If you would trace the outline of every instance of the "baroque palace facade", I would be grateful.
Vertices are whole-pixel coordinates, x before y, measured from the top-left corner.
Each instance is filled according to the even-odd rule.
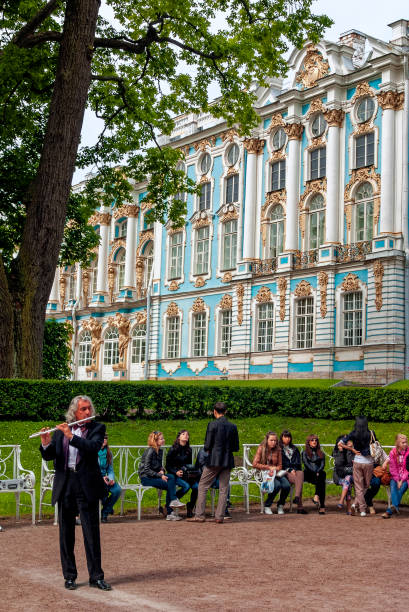
[[[405,377],[407,363],[408,302],[407,298],[408,196],[409,21],[401,20],[391,24],[390,44],[354,30],[344,33],[337,43],[324,41],[293,51],[290,60],[291,69],[287,80],[272,80],[269,87],[255,87],[259,125],[246,140],[214,118],[190,114],[178,117],[172,137],[162,137],[162,143],[181,148],[185,155],[184,170],[201,185],[200,196],[187,195],[187,221],[183,229],[144,221],[149,205],[143,201],[147,184],[136,184],[133,204],[98,210],[90,220],[102,239],[90,269],[75,266],[57,270],[46,316],[73,324],[73,376],[77,379],[129,380],[177,378],[337,378],[383,383]]]

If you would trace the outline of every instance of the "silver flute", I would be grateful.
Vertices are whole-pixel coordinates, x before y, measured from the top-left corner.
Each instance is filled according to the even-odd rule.
[[[59,427],[55,427],[50,429],[42,431],[39,431],[35,433],[30,435],[29,438],[39,437],[39,436],[56,431]],[[94,415],[68,424],[70,428],[71,427],[90,420],[96,418],[96,415]]]

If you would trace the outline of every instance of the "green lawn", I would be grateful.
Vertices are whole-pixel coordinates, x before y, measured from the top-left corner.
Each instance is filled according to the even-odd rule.
[[[403,380],[396,382],[387,386],[386,389],[399,390],[405,390],[409,389],[409,380]]]
[[[271,430],[280,433],[282,429],[288,428],[292,431],[294,441],[302,443],[311,432],[319,435],[321,443],[333,444],[337,436],[346,433],[352,429],[353,421],[349,420],[334,421],[318,419],[305,419],[275,416],[260,416],[254,418],[238,419],[234,421],[238,427],[241,443],[260,443],[266,431]],[[208,420],[187,421],[180,420],[176,421],[132,421],[107,424],[110,445],[145,445],[150,431],[155,430],[163,431],[167,444],[172,444],[179,430],[185,428],[189,430],[192,444],[202,444]],[[41,462],[39,450],[39,438],[28,439],[29,434],[38,431],[41,426],[52,426],[56,423],[21,422],[15,421],[1,421],[0,426],[0,444],[20,444],[22,449],[21,461],[24,468],[34,470],[39,485]],[[384,445],[393,445],[396,433],[401,432],[409,435],[409,422],[401,426],[396,423],[371,423],[378,437]],[[0,516],[13,515],[15,511],[14,498],[11,494],[0,494]],[[152,491],[144,496],[144,505],[155,506],[155,495]],[[336,487],[330,487],[329,494],[338,494],[340,490]]]

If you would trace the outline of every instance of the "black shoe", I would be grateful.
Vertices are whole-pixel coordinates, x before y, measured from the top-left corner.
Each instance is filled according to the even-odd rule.
[[[229,501],[227,501],[226,507],[227,509],[231,509],[233,508],[233,504]]]
[[[98,579],[100,580],[90,580],[89,582],[89,586],[97,588],[104,591],[109,591],[112,589],[111,585],[106,582],[102,579]]]
[[[294,497],[293,502],[294,505],[298,505],[299,503],[299,497],[295,496],[297,497]]]
[[[303,508],[304,507],[299,507],[296,512],[298,513],[296,514],[308,514],[308,511]]]
[[[107,523],[108,521],[108,517],[107,515],[103,515],[101,518],[101,522],[103,523]]]
[[[193,516],[193,510],[191,508],[187,508],[187,510],[186,517],[188,518],[192,518]]]
[[[232,518],[228,510],[227,509],[225,510],[224,519],[227,520],[232,519]]]
[[[65,588],[69,590],[73,590],[77,589],[77,585],[75,581],[75,579],[66,579],[64,584]]]

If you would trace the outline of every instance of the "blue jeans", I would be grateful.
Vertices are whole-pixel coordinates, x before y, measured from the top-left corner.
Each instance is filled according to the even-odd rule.
[[[102,500],[102,516],[106,516],[109,514],[113,514],[113,507],[119,498],[121,494],[122,489],[116,481],[113,485],[108,487],[108,493]]]
[[[404,494],[408,488],[408,482],[406,481],[403,482],[400,488],[398,488],[397,480],[396,482],[393,478],[390,483],[391,495],[391,503],[397,510],[399,507],[399,505]],[[388,509],[387,512],[392,514],[392,509]]]
[[[274,481],[274,488],[273,492],[268,494],[265,504],[265,507],[269,507],[271,506],[278,491],[280,491],[280,497],[277,505],[284,505],[290,490],[290,484],[285,477],[276,477]]]
[[[149,477],[141,477],[141,484],[144,486],[148,486],[157,488],[162,490],[166,490],[166,507],[169,514],[173,511],[169,505],[172,500],[177,499],[176,492],[176,487],[175,476],[172,474],[165,474],[169,480],[165,481],[160,477],[153,478]]]
[[[189,506],[193,509],[196,503],[198,494],[198,482],[190,483],[186,481],[179,477],[176,477],[176,487],[179,487],[179,490],[177,492],[177,496],[180,500],[190,489],[191,493],[189,504]]]

